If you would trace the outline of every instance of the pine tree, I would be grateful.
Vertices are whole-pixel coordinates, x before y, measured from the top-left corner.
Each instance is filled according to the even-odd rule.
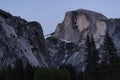
[[[87,70],[91,69],[90,68],[91,62],[91,47],[90,38],[88,34],[86,40],[86,44],[85,53],[86,51],[85,57],[86,69]]]
[[[85,61],[86,65],[85,74],[87,74],[86,77],[87,75],[87,80],[97,80],[98,72],[99,72],[98,67],[99,63],[98,65],[99,57],[98,50],[97,50],[92,34],[90,39],[89,35],[87,35],[86,42],[86,47],[85,52],[86,50]]]
[[[92,56],[91,54],[92,58],[91,56],[92,60],[93,70],[94,75],[96,75],[95,77],[97,77],[97,75],[95,74],[98,74],[98,69],[99,65],[98,61],[100,60],[99,57],[98,49],[96,47],[95,42],[92,35],[91,36],[91,46]]]
[[[120,80],[120,76],[119,78],[120,74],[120,68],[119,70],[120,66],[120,59],[117,54],[117,50],[113,41],[110,37],[108,33],[106,33],[103,44],[103,51],[102,55],[101,68],[102,70],[101,71],[103,79],[116,80]]]

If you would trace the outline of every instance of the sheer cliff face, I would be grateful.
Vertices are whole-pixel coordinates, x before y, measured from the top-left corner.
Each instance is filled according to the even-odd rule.
[[[93,35],[97,41],[100,37],[101,36],[105,34],[106,26],[106,22],[105,24],[104,20],[108,19],[103,15],[102,14],[87,10],[80,9],[75,11],[70,11],[66,12],[65,17],[63,22],[59,24],[58,25],[55,32],[54,36],[59,39],[70,41],[75,42],[81,42],[81,40],[85,39],[86,34],[93,34]]]
[[[46,61],[48,58],[49,57],[48,54],[46,47],[45,40],[43,34],[43,32],[41,26],[38,22],[32,21],[34,22],[27,22],[26,20],[22,19],[19,17],[12,16],[12,15],[8,13],[1,10],[0,11],[0,67],[3,67],[9,65],[14,66],[15,61],[20,58],[21,59],[22,59],[23,64],[29,63],[33,65],[34,66],[48,66],[46,62]]]

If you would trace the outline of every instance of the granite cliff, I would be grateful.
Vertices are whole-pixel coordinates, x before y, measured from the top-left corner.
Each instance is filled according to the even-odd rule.
[[[21,59],[24,65],[26,65],[26,63],[30,63],[33,66],[37,66],[48,67],[48,66],[47,62],[50,60],[47,60],[49,57],[48,51],[47,50],[45,41],[41,25],[37,22],[35,21],[29,22],[19,17],[13,16],[9,13],[2,10],[0,10],[0,67],[8,67],[6,66],[11,65],[13,68],[16,61],[16,60]]]

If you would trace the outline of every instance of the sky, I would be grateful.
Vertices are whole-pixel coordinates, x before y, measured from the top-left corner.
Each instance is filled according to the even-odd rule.
[[[120,0],[0,0],[0,9],[4,10],[10,13],[15,16],[20,16],[20,17],[25,19],[29,21],[35,21],[39,22],[42,26],[44,33],[44,35],[46,35],[55,31],[55,29],[58,23],[61,23],[63,21],[64,17],[66,11],[70,11],[78,9],[86,9],[98,12],[103,14],[109,18],[120,18]]]

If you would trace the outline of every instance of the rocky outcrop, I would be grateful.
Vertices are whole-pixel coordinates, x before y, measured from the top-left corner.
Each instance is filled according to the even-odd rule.
[[[58,25],[54,34],[55,37],[59,39],[70,41],[75,42],[82,42],[83,39],[85,39],[86,34],[93,34],[93,35],[96,39],[97,41],[100,37],[101,36],[105,34],[105,31],[107,26],[105,22],[103,21],[107,19],[105,16],[99,13],[87,10],[81,9],[77,9],[79,10],[71,11],[66,12],[65,17],[63,22],[59,24]]]
[[[12,15],[2,10],[0,10],[0,67],[5,67],[9,65],[11,65],[13,68],[17,59],[21,59],[24,65],[26,65],[26,63],[30,63],[31,65],[36,66],[48,67],[48,64],[47,64],[49,57],[48,52],[46,46],[45,40],[43,34],[42,28],[40,24],[39,23],[34,21],[32,22],[28,22],[25,20],[19,17],[12,16]]]

